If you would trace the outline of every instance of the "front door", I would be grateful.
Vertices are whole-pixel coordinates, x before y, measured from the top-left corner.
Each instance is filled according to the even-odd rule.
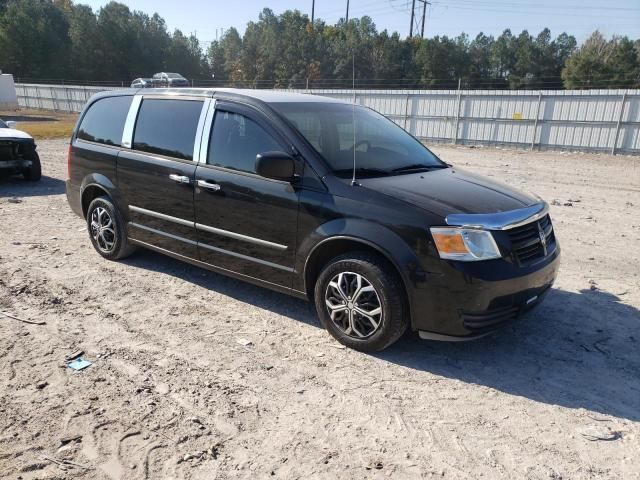
[[[200,259],[206,263],[270,283],[290,287],[295,257],[299,192],[291,183],[263,178],[255,173],[255,161],[258,154],[271,151],[288,151],[287,144],[262,115],[247,107],[217,101],[211,131],[204,134],[203,149],[208,135],[209,139],[205,163],[202,159],[196,170],[195,205],[196,229],[198,237]]]
[[[192,258],[197,258],[197,241],[194,224],[193,194],[196,165],[194,161],[196,138],[204,103],[201,99],[191,100],[150,97],[145,96],[140,106],[136,121],[131,150],[124,149],[120,152],[117,162],[117,177],[123,205],[127,206],[128,230],[129,237],[173,253]]]

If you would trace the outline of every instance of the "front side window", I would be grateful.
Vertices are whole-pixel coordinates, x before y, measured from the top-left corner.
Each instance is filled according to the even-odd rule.
[[[144,99],[140,107],[133,138],[133,149],[146,152],[187,160],[193,160],[193,152],[197,128],[203,104],[203,101],[170,99]]]
[[[255,173],[256,156],[261,153],[283,150],[279,144],[258,124],[246,116],[236,113],[216,109],[209,145],[207,164],[219,166],[251,173]]]
[[[349,177],[353,173],[354,155],[357,170],[361,170],[360,174],[373,176],[388,175],[447,167],[427,148],[392,121],[368,108],[343,103],[321,102],[284,102],[272,104],[301,134],[326,161],[337,176]]]
[[[83,118],[77,134],[77,138],[84,140],[112,146],[121,146],[124,126],[132,100],[132,96],[118,96],[116,97],[109,97],[98,100],[90,106]]]

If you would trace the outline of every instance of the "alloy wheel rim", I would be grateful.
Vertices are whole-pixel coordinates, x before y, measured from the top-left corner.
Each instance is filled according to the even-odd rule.
[[[91,215],[90,232],[93,239],[101,252],[106,253],[110,253],[114,248],[116,236],[114,223],[108,211],[103,207],[99,206],[93,210]]]
[[[344,333],[351,337],[359,339],[367,338],[374,334],[382,325],[383,312],[382,305],[378,293],[371,283],[363,275],[353,272],[341,272],[333,277],[327,287],[325,294],[325,303],[332,322]]]

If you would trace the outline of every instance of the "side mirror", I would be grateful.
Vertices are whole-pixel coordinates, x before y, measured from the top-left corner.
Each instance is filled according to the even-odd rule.
[[[14,121],[5,121],[6,124],[9,129],[15,129],[16,127],[16,122]]]
[[[293,158],[285,152],[277,151],[260,153],[256,157],[256,163],[255,165],[257,174],[267,178],[278,180],[291,182],[294,178],[295,172],[295,166]]]

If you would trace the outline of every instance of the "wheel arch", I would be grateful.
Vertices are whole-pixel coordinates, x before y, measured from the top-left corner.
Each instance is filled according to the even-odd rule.
[[[80,193],[82,213],[84,218],[86,218],[88,208],[91,202],[96,198],[103,195],[109,197],[113,202],[114,200],[112,193],[115,187],[111,181],[106,176],[99,174],[93,174],[88,176],[83,180]]]
[[[314,295],[315,282],[323,267],[332,259],[342,254],[354,251],[367,252],[371,253],[383,259],[397,274],[401,280],[406,304],[411,319],[411,304],[409,296],[409,289],[408,278],[406,278],[397,262],[390,253],[380,246],[373,242],[362,238],[348,235],[337,235],[326,238],[315,245],[307,257],[304,269],[304,288],[308,298],[313,301]]]

